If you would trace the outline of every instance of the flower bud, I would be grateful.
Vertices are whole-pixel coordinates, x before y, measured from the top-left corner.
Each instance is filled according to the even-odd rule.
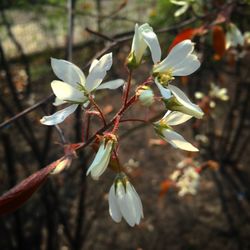
[[[151,88],[147,86],[143,86],[139,88],[136,92],[136,94],[139,98],[140,103],[144,106],[148,107],[152,105],[154,101],[154,94]]]
[[[98,151],[91,165],[90,166],[87,171],[87,176],[90,172],[91,174],[91,175],[94,180],[98,180],[99,178],[104,172],[108,166],[110,161],[110,159],[115,142],[116,144],[117,139],[115,135],[113,134],[107,134],[103,139],[100,144]]]
[[[140,63],[140,62],[138,63],[135,56],[134,52],[131,51],[128,57],[127,58],[127,67],[130,69],[136,69]]]
[[[71,156],[67,156],[66,158],[59,162],[55,169],[49,174],[53,175],[58,174],[60,173],[66,169],[70,166],[72,162],[72,158]]]

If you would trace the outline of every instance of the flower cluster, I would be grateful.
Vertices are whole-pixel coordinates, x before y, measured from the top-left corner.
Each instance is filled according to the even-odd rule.
[[[228,93],[227,88],[220,88],[219,86],[212,82],[210,85],[210,89],[208,94],[207,97],[209,102],[209,107],[212,109],[216,107],[216,101],[224,101],[224,102],[229,100],[229,96]],[[199,92],[195,92],[195,98],[199,100],[200,100],[206,97],[206,96],[204,93],[197,91]]]
[[[179,190],[178,195],[182,197],[183,196],[187,194],[190,194],[195,195],[199,186],[200,176],[198,169],[199,171],[199,169],[192,165],[190,165],[184,162],[180,162],[177,166],[177,169],[171,174],[170,179],[174,182],[176,186]]]
[[[95,58],[90,67],[88,76],[86,77],[79,67],[68,61],[55,59],[51,59],[51,65],[55,75],[61,80],[56,80],[52,81],[51,86],[56,98],[54,104],[55,106],[64,105],[67,107],[49,116],[45,116],[41,119],[41,123],[45,125],[55,125],[62,122],[80,106],[88,115],[97,114],[103,120],[103,127],[91,138],[95,137],[96,154],[86,174],[91,176],[94,180],[98,180],[107,168],[114,170],[117,174],[113,184],[110,189],[109,194],[109,212],[112,219],[116,222],[120,222],[123,217],[130,226],[138,225],[143,217],[143,210],[141,201],[137,193],[124,172],[124,168],[120,163],[118,158],[119,140],[118,134],[120,119],[123,114],[134,102],[138,101],[144,106],[148,107],[154,104],[156,99],[162,101],[166,109],[166,114],[158,121],[153,123],[154,130],[158,136],[172,145],[173,147],[188,151],[198,151],[198,149],[190,143],[185,140],[182,135],[173,130],[173,126],[181,124],[187,121],[193,117],[201,119],[204,113],[197,104],[192,103],[182,90],[171,83],[176,77],[189,75],[196,71],[200,66],[200,62],[194,52],[194,44],[189,40],[185,40],[173,47],[165,59],[161,60],[162,54],[158,39],[151,26],[147,23],[140,26],[136,24],[131,50],[127,60],[127,66],[129,70],[130,77],[127,83],[120,79],[102,83],[108,71],[112,65],[112,53],[103,55],[99,60]],[[120,110],[108,124],[104,114],[101,109],[94,100],[94,95],[97,90],[104,89],[116,89],[124,85],[123,92],[123,103]],[[149,48],[153,62],[152,69],[152,75],[143,83],[137,87],[133,97],[129,98],[132,72],[134,69],[140,66],[144,59],[144,55],[147,48]],[[66,157],[58,168],[58,172],[60,172],[71,164],[72,158]],[[195,174],[185,170],[184,178],[180,184],[184,189],[186,179],[194,178]],[[153,90],[155,86],[148,86],[154,84],[161,96],[156,96]],[[87,144],[95,140],[90,139]],[[190,187],[188,192],[193,192]]]

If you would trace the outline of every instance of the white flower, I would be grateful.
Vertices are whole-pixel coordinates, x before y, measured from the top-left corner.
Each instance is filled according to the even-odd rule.
[[[196,118],[200,119],[203,117],[204,113],[199,106],[191,102],[187,96],[186,97],[185,93],[175,86],[170,84],[168,84],[168,88],[164,88],[157,80],[155,82],[160,91],[167,109],[174,111],[178,111],[188,115],[193,116]]]
[[[178,193],[179,196],[183,196],[187,194],[190,194],[195,195],[199,186],[200,176],[197,172],[195,168],[191,166],[187,166],[187,167],[180,169],[175,170],[170,177],[171,180],[175,182],[176,182],[176,186],[180,189]]]
[[[200,100],[201,99],[204,97],[204,93],[203,93],[199,91],[197,91],[197,93],[196,91],[194,95],[195,97],[195,98]]]
[[[241,32],[235,24],[231,23],[229,24],[229,28],[226,34],[226,49],[230,48],[231,47],[237,47],[238,45],[243,46],[244,44],[244,37]]]
[[[173,76],[186,76],[191,74],[197,70],[200,66],[200,63],[196,55],[192,53],[194,49],[194,43],[191,42],[191,40],[184,40],[173,47],[166,58],[162,61],[154,66],[153,71],[155,76],[156,75],[157,77],[159,82],[162,84],[168,83],[169,81],[173,79]]]
[[[176,111],[172,112],[168,111],[161,120],[160,120],[154,124],[156,132],[160,137],[172,145],[173,147],[188,151],[200,151],[190,143],[185,140],[182,136],[173,130],[171,126],[173,126],[181,124],[193,117]]]
[[[128,224],[132,227],[136,224],[139,225],[140,223],[141,218],[143,218],[143,210],[141,201],[139,196],[134,188],[128,180],[123,178],[124,179],[119,179],[115,181],[115,182],[111,187],[109,193],[109,213],[113,220],[117,223],[121,221],[122,217],[125,219]]]
[[[170,52],[166,58],[158,64],[154,65],[153,72],[155,78],[155,82],[160,91],[165,103],[167,108],[173,111],[179,111],[184,113],[195,117],[199,119],[204,115],[203,111],[197,105],[192,103],[184,93],[178,88],[168,83],[173,80],[175,76],[185,76],[191,74],[195,71],[200,67],[200,63],[196,55],[192,54],[194,48],[194,44],[189,40],[184,40],[176,45]]]
[[[94,91],[100,89],[115,89],[119,87],[124,84],[123,80],[119,79],[101,84],[102,81],[106,75],[106,72],[111,68],[112,64],[112,52],[101,57],[100,60],[95,59],[92,63],[89,70],[89,74],[86,79],[82,70],[72,63],[65,60],[51,59],[51,65],[54,72],[57,77],[63,81],[56,80],[52,81],[51,86],[54,93],[56,97],[54,104],[56,106],[67,103],[71,104],[71,105],[57,112],[50,116],[45,116],[40,120],[42,124],[47,125],[55,125],[62,122],[71,114],[75,111],[79,104],[83,105],[88,102],[88,96]]]
[[[174,14],[175,17],[177,17],[185,13],[189,7],[190,5],[190,1],[186,0],[187,1],[182,1],[170,0],[171,3],[179,6],[183,6],[179,8]]]
[[[213,83],[212,82],[210,86],[211,90],[209,91],[209,95],[212,99],[213,98],[219,99],[223,101],[228,101],[229,99],[228,92],[227,94],[227,89],[225,88],[221,88],[217,85],[216,85]]]
[[[91,173],[91,177],[95,180],[98,180],[99,178],[104,172],[108,166],[110,159],[112,151],[115,141],[113,140],[109,140],[103,139],[101,143],[97,153],[92,163],[88,169],[86,174],[87,176],[90,172]]]
[[[156,35],[153,31],[152,27],[148,24],[146,23],[138,27],[138,24],[135,25],[135,31],[132,43],[132,46],[130,54],[128,58],[128,65],[134,66],[138,66],[141,62],[144,53],[147,47],[149,47],[154,64],[155,63],[159,62],[161,57],[161,51],[157,36]]]

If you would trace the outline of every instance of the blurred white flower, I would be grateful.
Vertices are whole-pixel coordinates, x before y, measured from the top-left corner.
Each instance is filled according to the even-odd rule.
[[[121,221],[122,217],[126,220],[126,221],[131,227],[135,226],[135,224],[139,225],[140,224],[140,220],[144,217],[143,212],[143,210],[141,200],[135,189],[127,179],[126,177],[118,177],[115,181],[113,185],[111,187],[109,193],[109,213],[112,219],[117,223]]]
[[[250,32],[248,31],[247,30],[244,34],[244,40],[245,42],[249,47],[250,43]]]
[[[172,80],[174,76],[186,76],[191,74],[197,70],[200,66],[200,63],[196,55],[192,53],[194,49],[194,42],[193,44],[191,40],[184,40],[173,47],[166,58],[159,63],[154,65],[153,72],[158,82],[164,86],[168,86],[166,85]]]
[[[57,77],[63,81],[56,80],[52,81],[51,86],[53,91],[56,96],[55,100],[54,105],[57,106],[67,103],[71,105],[49,116],[45,116],[39,121],[45,125],[55,125],[62,122],[71,114],[77,109],[78,105],[83,105],[87,103],[89,99],[88,97],[93,91],[101,89],[116,89],[124,84],[123,80],[119,79],[101,84],[102,81],[106,75],[106,72],[111,68],[112,64],[112,52],[101,57],[100,60],[95,59],[92,63],[89,70],[89,74],[86,79],[82,70],[72,63],[65,60],[60,60],[51,58],[51,65],[54,72]]]
[[[195,140],[200,142],[204,144],[208,144],[209,142],[209,138],[205,135],[201,134],[197,134],[195,137]]]
[[[210,88],[209,95],[211,98],[215,98],[223,101],[228,101],[229,99],[228,93],[226,88],[221,88],[217,85],[216,85],[213,83],[211,83]]]
[[[228,29],[227,33],[226,34],[226,49],[230,48],[231,47],[237,47],[238,45],[243,46],[244,44],[244,37],[241,32],[238,28],[234,23],[230,23]]]
[[[204,93],[198,91],[194,93],[196,94],[194,95],[196,99],[202,99],[204,97]]]
[[[181,196],[185,196],[183,195],[190,194],[195,195],[199,186],[200,176],[197,172],[195,168],[196,167],[189,166],[185,166],[185,167],[175,170],[170,177],[170,179],[176,183],[176,185],[179,189],[178,195]]]
[[[128,58],[128,65],[132,67],[134,67],[138,66],[141,62],[144,53],[147,47],[149,47],[154,64],[155,63],[159,62],[161,57],[161,51],[158,39],[152,28],[149,24],[146,23],[138,27],[138,24],[135,25],[135,31],[132,43],[132,46],[131,51]]]
[[[115,138],[113,139],[108,140],[104,138],[101,142],[100,146],[96,155],[92,163],[88,169],[86,174],[87,176],[90,172],[91,173],[91,177],[95,180],[98,180],[99,178],[104,172],[108,166],[110,159],[113,147],[116,140]]]
[[[175,0],[170,0],[171,3],[178,6],[181,6],[174,14],[175,17],[177,17],[185,13],[188,9],[190,5],[190,1],[189,0],[183,1],[184,0],[179,1]]]
[[[176,111],[172,112],[168,111],[164,116],[162,119],[155,123],[154,122],[154,127],[157,134],[164,140],[171,144],[173,147],[188,151],[200,151],[190,143],[185,140],[182,136],[173,130],[171,126],[173,126],[181,124],[193,117]]]

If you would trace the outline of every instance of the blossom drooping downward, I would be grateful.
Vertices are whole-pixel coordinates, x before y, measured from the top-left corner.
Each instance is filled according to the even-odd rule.
[[[95,180],[98,180],[99,178],[104,172],[108,166],[110,159],[113,147],[116,140],[115,136],[113,136],[113,139],[108,139],[104,138],[101,142],[100,146],[96,155],[92,163],[88,169],[87,172],[87,176],[90,172],[91,173],[91,177]]]
[[[123,176],[123,177],[117,179],[115,182],[111,187],[109,193],[109,211],[110,215],[115,222],[120,222],[122,218],[122,216],[131,227],[141,224],[140,223],[140,221],[143,217],[143,210],[141,201],[139,196],[136,191],[132,185],[127,179],[127,178]]]

